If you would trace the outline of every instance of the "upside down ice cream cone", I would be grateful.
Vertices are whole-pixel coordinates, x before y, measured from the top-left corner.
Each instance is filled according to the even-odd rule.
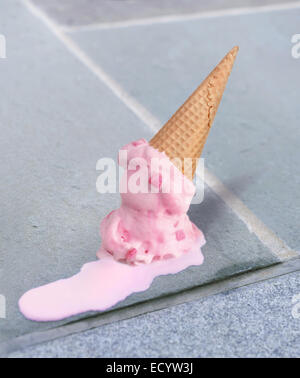
[[[200,249],[205,243],[204,234],[190,219],[187,213],[196,189],[191,180],[195,172],[197,160],[200,156],[217,110],[237,53],[239,48],[235,47],[225,57],[199,87],[149,143],[144,139],[132,142],[122,148],[128,158],[125,163],[121,158],[119,162],[126,171],[122,178],[124,185],[128,190],[120,191],[121,199],[120,207],[110,212],[101,222],[100,231],[102,243],[97,255],[99,260],[85,264],[76,275],[28,291],[19,299],[19,306],[22,313],[29,319],[37,321],[54,321],[89,311],[105,311],[132,294],[147,290],[156,277],[178,273],[191,266],[199,266],[205,261]],[[181,167],[180,162],[189,157],[190,165]],[[152,164],[154,160],[166,163],[166,170],[163,166]],[[149,191],[144,191],[141,184],[144,180]],[[175,183],[183,184],[178,192]],[[134,167],[130,167],[130,162],[135,162]],[[174,161],[174,157],[179,159],[179,163]]]
[[[239,48],[236,46],[228,53],[186,101],[152,139],[149,144],[161,152],[165,152],[166,154],[174,163],[181,172],[191,180],[194,176],[198,158],[200,157],[223,94]],[[185,158],[189,158],[184,161]]]

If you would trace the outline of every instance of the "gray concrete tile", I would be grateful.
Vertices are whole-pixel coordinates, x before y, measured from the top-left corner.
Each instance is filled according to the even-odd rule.
[[[100,244],[99,224],[104,215],[119,205],[119,195],[101,196],[95,190],[97,174],[95,168],[97,159],[105,156],[115,157],[119,147],[131,140],[142,137],[150,138],[150,131],[95,77],[69,53],[50,31],[15,0],[8,0],[0,16],[1,33],[5,34],[7,41],[7,60],[0,60],[3,89],[0,93],[0,150],[3,157],[0,162],[0,175],[4,180],[1,191],[0,234],[0,294],[5,295],[7,302],[7,319],[0,319],[0,343],[30,332],[47,329],[69,321],[55,323],[39,324],[28,321],[22,317],[17,308],[18,299],[28,289],[77,273],[83,264],[94,259]],[[257,240],[219,198],[208,190],[203,204],[192,208],[190,213],[193,220],[204,230],[208,242],[204,249],[206,261],[203,266],[190,269],[175,276],[158,278],[148,292],[132,296],[118,306],[120,307],[222,278],[247,270],[276,263],[277,259]]]
[[[116,21],[149,17],[173,14],[181,14],[236,7],[247,7],[281,3],[285,3],[289,0],[230,0],[225,2],[222,0],[211,0],[208,2],[189,0],[100,0],[33,0],[33,2],[44,10],[48,14],[60,24],[64,25],[73,26],[83,25],[92,23]]]
[[[9,357],[13,358],[26,357],[69,357],[73,358],[88,357],[237,357],[276,357],[294,357],[299,358],[300,352],[300,333],[299,302],[292,303],[294,297],[300,294],[300,272],[288,275],[199,300],[112,324],[36,346],[12,353]]]
[[[233,45],[240,45],[240,51],[230,80],[203,154],[206,159],[206,164],[258,217],[293,249],[300,250],[299,220],[300,216],[300,152],[299,148],[300,134],[299,122],[300,118],[299,98],[300,92],[299,60],[291,57],[291,38],[298,29],[300,10],[294,10],[241,16],[199,20],[76,33],[72,34],[77,43],[107,72],[122,84],[127,91],[164,123]]]

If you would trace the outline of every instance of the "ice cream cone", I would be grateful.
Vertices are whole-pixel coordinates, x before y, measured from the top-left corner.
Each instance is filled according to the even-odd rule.
[[[193,179],[196,169],[197,161],[201,154],[223,94],[228,78],[230,74],[239,48],[236,46],[229,52],[194,92],[169,120],[150,141],[150,145],[160,151],[165,153],[174,163],[189,179]]]

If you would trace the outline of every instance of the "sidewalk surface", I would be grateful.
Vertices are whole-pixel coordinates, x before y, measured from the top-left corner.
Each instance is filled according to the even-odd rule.
[[[1,193],[0,234],[0,294],[6,297],[6,319],[0,319],[0,354],[37,342],[35,335],[76,320],[85,330],[84,319],[94,314],[86,314],[56,323],[39,324],[27,321],[18,311],[17,301],[26,290],[77,273],[83,264],[94,259],[100,245],[99,224],[104,215],[119,205],[119,195],[99,195],[95,189],[97,160],[103,157],[116,158],[119,148],[134,139],[151,138],[157,128],[167,120],[232,46],[240,45],[240,52],[203,154],[207,171],[204,203],[190,207],[190,217],[204,232],[207,242],[203,250],[206,262],[200,267],[193,267],[177,275],[157,278],[148,291],[131,296],[116,306],[105,326],[17,352],[11,355],[104,356],[294,356],[299,355],[299,318],[292,316],[292,297],[300,293],[298,272],[288,273],[299,269],[300,234],[299,230],[300,208],[300,132],[299,125],[300,59],[292,58],[292,36],[299,32],[300,2],[268,1],[228,1],[225,10],[221,1],[213,1],[206,5],[192,1],[149,1],[33,0],[0,0],[0,33],[6,37],[7,59],[0,59],[3,89],[0,94],[0,149],[5,159],[0,161],[0,175],[6,179],[4,189]],[[265,269],[276,264],[273,275],[286,274],[262,283],[255,283],[255,272],[249,287],[211,296],[153,313],[118,322],[118,310],[193,289],[225,280],[223,291],[242,273]],[[122,335],[123,342],[117,341],[116,334]],[[138,336],[130,337],[129,328]],[[280,327],[284,321],[284,332]]]
[[[85,357],[225,357],[272,357],[276,358],[291,357],[299,358],[300,342],[300,273],[296,272],[282,277],[217,295],[197,301],[176,306],[160,311],[133,318],[125,321],[117,322],[95,329],[13,353],[9,357],[58,357],[63,356],[72,358]],[[298,302],[292,304],[292,298],[298,294]]]

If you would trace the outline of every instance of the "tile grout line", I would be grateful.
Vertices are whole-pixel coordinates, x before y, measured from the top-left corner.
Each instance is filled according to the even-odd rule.
[[[20,0],[34,16],[41,20],[63,44],[71,54],[75,56],[80,61],[110,89],[132,112],[146,124],[150,122],[155,125],[158,121],[142,106],[122,88],[119,84],[103,71],[101,67],[96,64],[85,52],[81,50],[78,46],[72,39],[62,32],[58,25],[53,21],[42,11],[29,0]]]
[[[299,257],[299,253],[298,253],[287,246],[285,242],[279,238],[276,234],[261,221],[250,209],[213,174],[207,169],[205,169],[205,182],[228,206],[247,227],[250,233],[254,233],[263,244],[275,255],[282,261],[284,261],[295,257]]]
[[[41,10],[29,0],[20,0],[32,14],[43,22],[50,30],[78,60],[82,63],[99,79],[141,120],[153,131],[157,132],[161,126],[161,122],[154,116],[142,105],[131,96],[97,64],[68,36],[60,28],[57,24],[53,21]],[[238,197],[225,187],[225,185],[207,169],[205,171],[205,182],[228,206],[246,225],[250,233],[254,233],[263,244],[277,257],[282,261],[286,260],[293,257],[299,257],[298,253],[292,250],[261,221],[256,217]]]
[[[256,14],[268,12],[296,9],[300,8],[300,1],[295,1],[283,4],[274,4],[262,6],[250,7],[244,7],[215,10],[182,14],[174,14],[162,16],[150,17],[121,21],[93,23],[84,25],[72,26],[58,25],[62,31],[69,33],[109,29],[124,28],[136,26],[144,26],[158,24],[164,24],[168,23],[190,21],[195,20],[216,18],[223,17],[238,16]]]

